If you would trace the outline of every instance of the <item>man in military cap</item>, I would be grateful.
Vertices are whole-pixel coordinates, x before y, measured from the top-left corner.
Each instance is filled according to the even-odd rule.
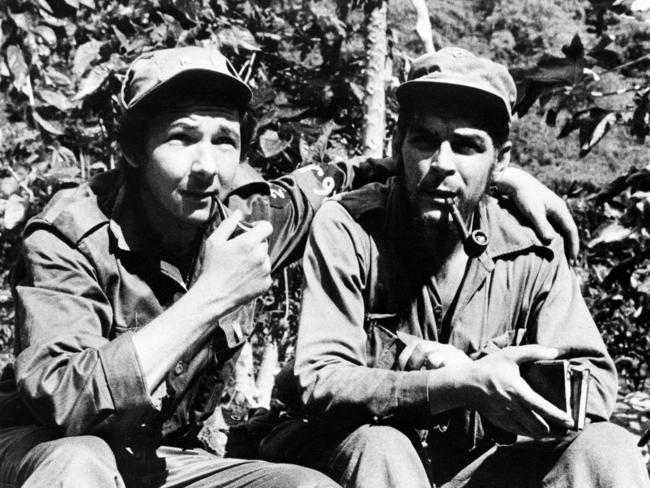
[[[372,162],[355,167],[343,163],[304,168],[270,183],[247,178],[241,163],[254,129],[248,108],[251,92],[224,56],[214,49],[190,47],[149,52],[137,58],[126,73],[120,95],[125,114],[118,138],[128,164],[98,176],[85,185],[57,193],[47,207],[26,225],[23,250],[13,278],[16,313],[16,367],[4,370],[0,387],[0,483],[4,486],[265,486],[328,486],[334,483],[318,472],[294,466],[218,457],[213,452],[203,424],[218,404],[226,377],[222,366],[238,352],[250,333],[251,301],[270,286],[270,273],[300,256],[312,217],[328,193],[364,183],[380,170]],[[536,194],[543,186],[526,182],[530,208],[543,207],[546,199],[556,209],[557,196],[540,199]]]
[[[559,238],[546,245],[485,191],[493,179],[508,166],[511,146],[508,135],[517,88],[505,67],[458,48],[446,48],[415,60],[409,79],[396,91],[401,110],[393,141],[393,157],[399,164],[399,175],[385,184],[372,184],[324,204],[314,219],[304,259],[305,283],[295,365],[302,405],[288,405],[299,418],[279,425],[261,444],[262,456],[270,460],[294,462],[319,469],[346,487],[421,487],[428,486],[524,487],[528,486],[650,487],[644,464],[627,431],[606,422],[615,403],[617,383],[614,365],[582,298],[576,278],[569,267]],[[573,418],[533,390],[520,374],[520,365],[559,358],[567,359],[573,367],[589,368],[592,377],[586,406],[588,424],[582,432],[566,431],[575,427]],[[425,446],[416,435],[416,429],[431,429]]]

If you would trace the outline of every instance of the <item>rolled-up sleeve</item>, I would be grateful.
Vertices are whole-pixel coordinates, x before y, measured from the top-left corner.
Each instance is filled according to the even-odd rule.
[[[76,435],[93,432],[100,432],[113,422],[124,423],[128,426],[139,423],[153,411],[135,351],[129,333],[109,341],[113,318],[112,308],[98,281],[95,269],[79,249],[69,244],[53,230],[39,229],[25,237],[22,254],[15,272],[13,286],[16,308],[16,380],[19,394],[33,414],[42,424],[59,429],[63,435]]]
[[[247,221],[268,220],[273,226],[273,231],[269,239],[269,253],[273,272],[302,257],[309,230],[315,213],[327,198],[337,193],[350,190],[371,181],[384,181],[388,176],[388,170],[374,160],[370,159],[357,165],[341,162],[306,166],[297,169],[290,174],[266,183],[255,182],[248,186],[241,187],[232,194],[229,200],[230,210],[239,209]],[[259,185],[264,185],[267,191],[259,192]]]
[[[366,286],[369,238],[339,204],[330,201],[324,205],[314,220],[303,262],[305,283],[296,354],[295,373],[299,380],[302,398],[307,414],[343,426],[352,426],[395,418],[416,426],[425,426],[428,418],[427,383],[428,373],[424,371],[396,371],[369,367],[366,352],[367,337],[364,328],[364,308],[363,291]]]

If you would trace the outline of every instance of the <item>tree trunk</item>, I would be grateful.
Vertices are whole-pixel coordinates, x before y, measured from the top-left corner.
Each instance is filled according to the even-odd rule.
[[[427,4],[425,0],[410,0],[416,11],[417,16],[415,30],[423,44],[425,49],[425,53],[430,53],[435,52],[433,40],[431,23],[429,18],[429,14]]]
[[[386,81],[385,66],[388,46],[387,41],[387,4],[386,0],[380,0],[366,15],[367,32],[366,43],[367,57],[365,83],[364,113],[366,121],[363,132],[363,151],[366,156],[379,158],[383,156],[383,146],[385,131],[385,85]]]
[[[270,409],[270,405],[276,372],[278,368],[278,349],[275,341],[270,341],[265,345],[256,380],[256,387],[258,394],[258,405]]]
[[[236,362],[234,369],[234,378],[235,382],[233,395],[236,401],[240,401],[244,399],[250,407],[258,407],[257,399],[258,393],[256,389],[254,378],[253,352],[251,344],[247,340],[242,347],[242,350]]]

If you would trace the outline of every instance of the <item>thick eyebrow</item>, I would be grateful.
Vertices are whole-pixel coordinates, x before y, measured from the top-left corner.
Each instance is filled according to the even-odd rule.
[[[453,134],[455,136],[468,137],[484,139],[490,137],[486,132],[478,128],[462,127],[454,129]]]
[[[172,122],[168,128],[168,132],[175,130],[198,131],[198,124],[190,119],[182,119]],[[224,137],[222,136],[230,137],[239,142],[240,140],[240,134],[234,129],[228,126],[220,126],[216,132],[212,137]]]
[[[489,136],[487,133],[479,129],[459,128],[454,130],[450,138],[451,140],[471,142],[478,145],[482,148],[487,148],[487,140]]]
[[[191,119],[187,119],[189,120],[178,120],[174,121],[168,126],[168,130],[179,129],[192,130],[196,130],[197,128],[197,124],[192,122]]]
[[[413,132],[424,133],[428,133],[432,132],[424,125],[419,123],[413,123],[409,129],[409,130]]]
[[[240,133],[232,128],[228,126],[221,126],[218,130],[213,136],[214,137],[221,137],[225,136],[230,137],[234,140],[238,142],[240,141]]]
[[[409,128],[409,133],[413,136],[420,138],[424,137],[431,143],[438,143],[445,138],[436,130],[433,131],[425,125],[416,123]]]

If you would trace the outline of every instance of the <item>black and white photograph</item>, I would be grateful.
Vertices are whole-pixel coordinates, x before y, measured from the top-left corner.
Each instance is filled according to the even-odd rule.
[[[3,0],[0,6],[0,488],[650,488],[650,0]]]

